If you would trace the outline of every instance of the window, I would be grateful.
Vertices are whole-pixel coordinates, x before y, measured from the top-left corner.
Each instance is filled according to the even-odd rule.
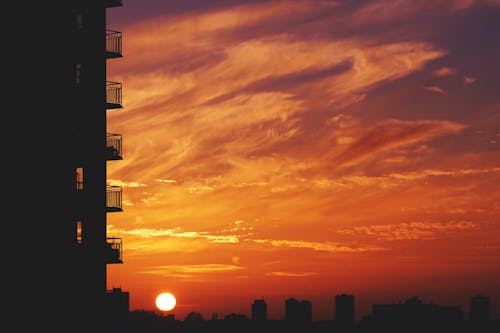
[[[79,190],[83,190],[84,186],[83,177],[83,167],[80,167],[76,168],[76,189]]]
[[[78,220],[77,222],[76,220],[76,240],[77,244],[82,244],[82,221]]]

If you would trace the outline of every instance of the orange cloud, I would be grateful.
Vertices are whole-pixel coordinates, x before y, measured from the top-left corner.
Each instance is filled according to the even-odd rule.
[[[352,132],[357,132],[357,137],[354,142],[338,152],[334,152],[329,158],[329,160],[335,161],[335,165],[340,166],[347,163],[351,164],[363,159],[370,158],[380,152],[402,146],[413,144],[431,139],[444,134],[448,134],[457,133],[466,127],[462,124],[446,121],[425,120],[417,121],[404,121],[392,119],[383,121],[371,127],[365,128],[362,133],[356,130]]]
[[[282,246],[289,247],[311,249],[315,251],[334,252],[365,252],[380,251],[387,250],[386,248],[375,246],[363,246],[357,247],[342,245],[337,243],[331,242],[312,242],[308,241],[276,240],[254,240],[254,242],[262,244],[269,244],[273,246],[280,247]]]
[[[470,221],[459,221],[455,222],[438,223],[432,222],[415,222],[385,225],[360,226],[349,229],[341,229],[337,230],[340,234],[353,235],[357,234],[371,236],[381,240],[395,241],[408,240],[427,240],[439,238],[450,232],[457,232],[477,230],[479,226],[478,224]]]
[[[286,277],[305,277],[318,274],[319,273],[313,272],[285,272],[275,271],[277,272],[272,272],[265,274],[269,276]]]

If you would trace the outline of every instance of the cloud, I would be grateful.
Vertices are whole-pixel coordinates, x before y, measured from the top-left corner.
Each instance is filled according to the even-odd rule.
[[[482,174],[489,173],[495,173],[500,172],[500,168],[485,168],[481,169],[468,169],[446,170],[428,169],[424,170],[404,173],[392,173],[387,176],[398,179],[411,180],[415,180],[432,176],[436,177],[447,176],[456,177],[461,176]]]
[[[204,274],[232,271],[242,270],[246,268],[237,265],[223,264],[196,264],[192,265],[169,265],[157,266],[147,270],[142,271],[145,274],[151,274],[163,276],[190,277],[195,275]]]
[[[423,88],[429,91],[440,94],[444,94],[446,93],[444,89],[440,87],[435,85],[430,85],[432,86],[424,86]]]
[[[393,241],[410,240],[430,240],[439,238],[453,232],[469,232],[472,230],[477,230],[479,226],[478,223],[467,221],[454,221],[452,222],[443,222],[439,223],[435,222],[411,222],[407,223],[365,226],[359,226],[350,228],[340,229],[337,230],[338,233],[346,235],[364,235],[373,237],[379,240]]]
[[[430,13],[437,13],[444,14],[451,13],[469,8],[477,4],[482,3],[482,0],[437,0],[431,1],[395,0],[383,0],[365,4],[353,14],[353,18],[357,23],[368,22],[379,22],[379,23],[395,21],[399,22],[417,18],[423,15],[427,15]]]
[[[139,187],[144,187],[148,185],[143,183],[137,182],[128,182],[120,180],[112,179],[108,179],[107,181],[109,185],[116,186],[132,188]]]
[[[252,241],[256,243],[263,244],[268,244],[277,247],[282,247],[301,248],[310,249],[316,251],[337,253],[364,252],[383,251],[388,249],[382,247],[376,246],[348,246],[333,242],[314,242],[298,240],[281,240],[257,239]]]
[[[436,77],[443,77],[452,76],[456,75],[458,71],[456,69],[448,67],[441,67],[441,68],[434,70],[433,73]]]
[[[334,162],[336,165],[349,164],[368,158],[373,158],[377,153],[395,148],[413,144],[430,140],[440,135],[457,133],[466,127],[464,125],[456,122],[435,120],[428,120],[406,121],[394,119],[381,121],[370,127],[364,128],[362,132],[353,130],[353,134],[357,136],[355,140],[340,151],[331,153],[329,160]]]
[[[264,274],[268,276],[287,277],[305,277],[320,274],[316,272],[289,272],[277,271],[275,272],[271,272]]]
[[[176,180],[168,179],[155,179],[156,182],[163,183],[174,184],[178,182]]]
[[[464,76],[463,80],[463,84],[466,85],[470,85],[476,82],[477,79],[473,77],[469,76],[465,75],[467,76]]]
[[[205,239],[210,242],[217,243],[238,243],[240,235],[214,235],[207,232],[188,231],[184,231],[179,227],[168,229],[151,229],[147,228],[127,230],[122,230],[121,233],[128,235],[138,236],[142,238],[163,237],[189,238],[194,239]]]

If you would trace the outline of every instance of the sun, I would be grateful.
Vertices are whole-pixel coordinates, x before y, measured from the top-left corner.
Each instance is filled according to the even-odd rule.
[[[158,309],[164,311],[168,311],[173,309],[176,305],[176,299],[174,295],[170,293],[166,292],[164,292],[159,294],[156,298],[155,303]]]

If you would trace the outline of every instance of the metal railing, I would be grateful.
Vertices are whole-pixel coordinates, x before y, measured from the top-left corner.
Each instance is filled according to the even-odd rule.
[[[110,109],[117,108],[121,108],[122,106],[122,84],[118,82],[108,81],[106,83],[106,100],[107,108]]]
[[[122,187],[120,186],[108,186],[110,185],[106,186],[106,207],[108,212],[122,211]]]
[[[109,263],[122,263],[122,240],[121,238],[113,237],[107,237],[106,242],[107,247],[106,248],[106,262]]]
[[[106,32],[106,55],[110,58],[121,57],[122,55],[122,33],[118,31],[108,30]]]
[[[107,159],[110,160],[117,160],[122,159],[122,138],[121,134],[106,133],[106,145]]]

